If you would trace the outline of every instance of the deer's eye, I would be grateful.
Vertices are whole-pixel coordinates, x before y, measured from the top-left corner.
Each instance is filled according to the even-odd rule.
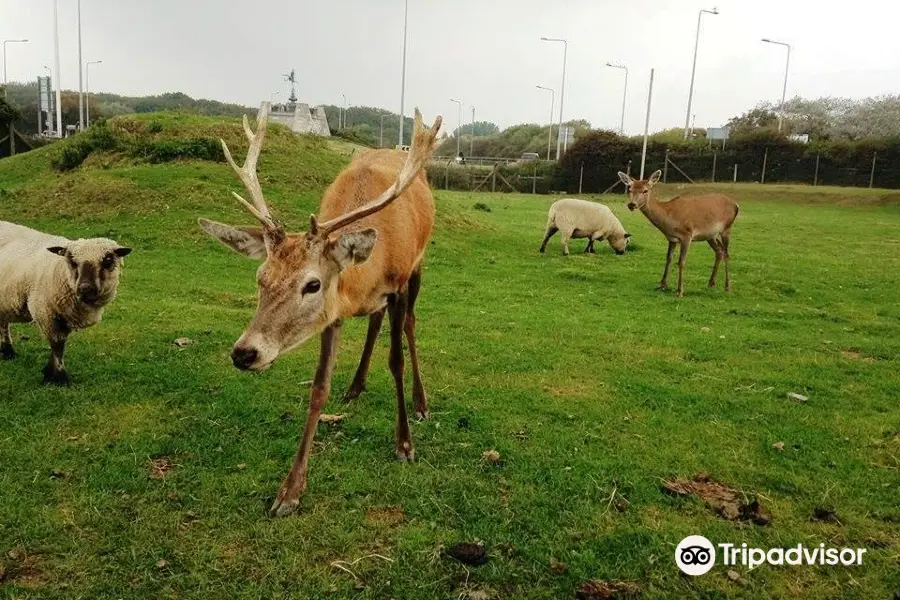
[[[321,288],[321,282],[317,279],[313,279],[306,284],[303,289],[302,292],[303,295],[309,294],[313,294],[319,292]]]

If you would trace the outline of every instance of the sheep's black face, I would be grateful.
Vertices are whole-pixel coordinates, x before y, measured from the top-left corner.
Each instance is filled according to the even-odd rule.
[[[116,294],[120,266],[122,259],[130,253],[132,249],[122,247],[111,241],[99,239],[79,240],[64,247],[50,247],[49,251],[65,259],[69,270],[70,283],[79,301],[92,306],[103,306],[112,300]]]

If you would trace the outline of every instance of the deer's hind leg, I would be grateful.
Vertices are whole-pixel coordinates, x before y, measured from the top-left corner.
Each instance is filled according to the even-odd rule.
[[[344,395],[344,399],[348,401],[355,399],[365,391],[371,356],[374,350],[375,344],[379,335],[385,312],[385,308],[380,311],[369,315],[369,320],[367,334],[362,354],[359,365],[353,380],[348,390]]]
[[[396,454],[399,460],[414,460],[414,453],[406,410],[404,388],[404,375],[403,330],[405,326],[408,304],[408,289],[388,297],[388,312],[390,324],[391,342],[389,361],[390,369],[395,380],[397,407],[396,434]]]
[[[708,285],[711,288],[715,287],[717,274],[719,266],[724,254],[722,243],[718,238],[708,240],[708,242],[715,254],[715,261],[712,270]]]
[[[730,267],[729,242],[730,238],[730,227],[721,233],[721,237],[722,252],[725,265],[725,292],[731,292]]]
[[[416,322],[415,305],[421,286],[421,270],[417,269],[412,275],[408,283],[408,303],[404,328],[408,345],[413,375],[413,399],[416,415],[420,419],[427,419],[429,415],[428,410],[427,396],[422,382],[417,352],[417,347],[415,337]]]

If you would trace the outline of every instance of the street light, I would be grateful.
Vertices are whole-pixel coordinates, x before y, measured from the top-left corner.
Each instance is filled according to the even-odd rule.
[[[473,155],[473,149],[475,133],[475,112],[476,108],[474,105],[471,107],[472,111],[471,132],[470,143],[470,160]]]
[[[460,153],[461,131],[461,115],[462,101],[450,98],[451,102],[458,103],[458,117],[457,140],[457,152],[456,156],[458,157]]]
[[[8,81],[7,66],[7,59],[6,61],[7,54],[6,45],[9,43],[27,43],[29,39],[12,39],[10,40],[5,40],[2,42],[3,50],[3,65],[4,98],[8,97],[7,96],[7,85]]]
[[[47,128],[48,136],[52,137],[53,129],[53,119],[54,117],[52,109],[52,101],[50,101],[50,105],[48,107],[47,116],[47,120],[46,124]],[[51,88],[47,91],[51,92],[53,91],[52,86],[52,70],[48,66],[44,65],[44,69],[48,72],[48,76]]]
[[[346,110],[346,106],[347,102],[345,94],[341,92],[343,99],[343,106],[339,116],[339,122],[340,120],[339,129],[342,130],[345,126]]]
[[[276,91],[271,93],[270,100],[271,103],[274,104],[276,96],[280,94],[282,92],[278,91]]]
[[[85,105],[86,113],[86,127],[89,128],[90,126],[90,91],[89,80],[90,66],[96,64],[102,64],[102,59],[97,61],[91,61],[87,62],[85,67],[85,71],[86,107]]]
[[[788,78],[790,59],[791,45],[787,43],[773,40],[763,37],[762,42],[779,45],[786,47],[787,53],[782,97],[781,101],[780,114],[778,126],[778,131],[781,132],[785,115],[785,110],[786,90]]]
[[[564,45],[564,50],[562,76],[562,81],[560,95],[559,121],[556,159],[559,160],[561,155],[560,148],[562,141],[560,137],[562,130],[565,87],[567,54],[567,39],[542,37],[540,40],[550,42],[562,42]],[[567,141],[568,136],[566,136],[566,145]]]
[[[404,141],[404,110],[405,88],[406,64],[407,31],[408,17],[408,0],[405,0],[403,36],[401,78],[401,95],[400,104],[399,127],[399,136],[398,145],[402,146]]]
[[[79,86],[79,105],[78,130],[83,132],[85,120],[83,82],[82,80],[85,67],[82,58],[82,38],[81,15],[81,0],[77,0],[77,27],[78,49],[78,56],[79,72],[78,76]]]
[[[626,104],[627,93],[628,77],[628,70],[627,66],[615,64],[607,62],[606,66],[613,68],[624,70],[625,76],[624,87],[619,131],[620,135],[624,135],[624,119]]]
[[[688,100],[684,131],[684,139],[688,139],[694,83],[699,42],[701,20],[704,13],[715,15],[719,14],[717,7],[711,10],[701,9],[698,15],[698,19],[695,42],[695,46],[693,58],[693,62]]]
[[[555,90],[551,88],[539,85],[537,85],[536,88],[547,91],[551,92],[550,123],[548,138],[547,159],[549,162],[550,157],[552,142],[553,116],[555,100]]]

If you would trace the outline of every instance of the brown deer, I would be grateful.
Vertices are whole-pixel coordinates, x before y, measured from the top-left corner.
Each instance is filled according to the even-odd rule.
[[[435,214],[434,201],[423,168],[433,151],[442,117],[437,117],[430,131],[424,127],[417,108],[410,151],[376,150],[360,155],[340,173],[324,193],[317,216],[312,214],[308,233],[288,233],[273,218],[265,202],[257,174],[257,163],[267,129],[268,103],[263,103],[258,115],[256,132],[252,132],[245,114],[243,126],[250,144],[244,166],[238,167],[223,139],[224,156],[251,195],[252,204],[234,194],[260,222],[262,227],[234,227],[200,218],[201,227],[222,243],[240,253],[264,261],[257,272],[258,302],[256,314],[234,345],[231,356],[235,368],[260,372],[270,367],[279,356],[297,347],[318,332],[321,344],[306,423],[293,465],[270,510],[271,516],[284,516],[295,512],[307,484],[308,459],[321,412],[328,398],[342,320],[354,316],[369,316],[369,326],[362,357],[347,397],[354,398],[364,390],[370,359],[385,311],[389,313],[391,341],[389,363],[395,382],[397,399],[396,454],[402,460],[413,460],[414,454],[404,399],[404,363],[402,336],[405,331],[413,370],[413,399],[418,417],[428,417],[427,399],[421,379],[415,341],[415,303],[421,283],[421,263],[433,229]]]
[[[664,203],[658,202],[651,197],[652,189],[663,174],[659,169],[646,180],[635,180],[623,172],[618,172],[619,177],[628,188],[629,200],[626,206],[631,210],[639,209],[657,229],[665,235],[668,241],[668,247],[665,267],[658,290],[667,290],[669,272],[676,244],[680,244],[677,297],[682,297],[684,292],[684,268],[690,244],[694,241],[707,241],[715,253],[715,260],[708,285],[714,288],[720,261],[725,260],[725,292],[731,291],[729,260],[729,241],[733,224],[739,212],[739,205],[727,195],[717,193],[694,196],[678,196]]]

